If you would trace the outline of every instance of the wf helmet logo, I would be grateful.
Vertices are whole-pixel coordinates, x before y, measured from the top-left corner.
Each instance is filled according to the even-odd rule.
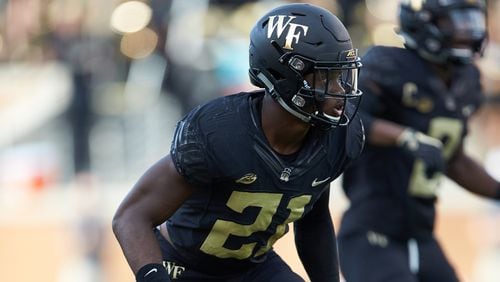
[[[296,17],[294,16],[279,15],[277,16],[270,16],[269,19],[267,34],[268,39],[270,39],[276,30],[277,38],[281,38],[284,31],[288,28],[285,39],[285,45],[281,47],[289,50],[293,50],[292,44],[295,43],[296,45],[299,41],[301,35],[306,36],[308,31],[309,27],[301,24],[296,24],[292,22]]]

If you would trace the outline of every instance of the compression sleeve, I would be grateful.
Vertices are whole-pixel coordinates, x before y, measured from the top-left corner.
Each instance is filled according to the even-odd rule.
[[[295,237],[295,241],[298,253],[301,260],[308,275],[312,282],[339,282],[339,277],[338,256],[335,231],[329,210],[329,189],[327,188],[310,212],[294,224]]]

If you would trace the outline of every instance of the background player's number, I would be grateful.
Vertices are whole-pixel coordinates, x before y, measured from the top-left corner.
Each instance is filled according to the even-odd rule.
[[[230,221],[220,219],[216,221],[211,231],[200,248],[205,253],[216,256],[220,258],[227,258],[246,259],[253,255],[257,242],[242,244],[239,249],[229,249],[224,246],[230,235],[241,237],[248,237],[256,232],[265,231],[270,225],[279,205],[282,200],[283,194],[265,193],[257,193],[233,191],[226,205],[236,212],[241,213],[248,207],[257,207],[261,209],[252,224],[242,224]],[[277,227],[274,235],[269,238],[267,244],[255,252],[254,256],[258,256],[268,251],[276,241],[285,234],[287,224],[300,218],[304,212],[304,207],[311,201],[311,195],[303,195],[291,199],[286,207],[290,211],[290,215],[284,222]]]
[[[430,124],[428,135],[443,141],[443,154],[446,160],[448,160],[456,149],[459,144],[461,136],[463,132],[463,124],[460,120],[456,119],[440,117],[432,120]],[[430,176],[426,174],[426,168],[424,162],[418,159],[415,161],[409,185],[409,193],[414,196],[423,197],[435,197],[442,175],[441,171]]]

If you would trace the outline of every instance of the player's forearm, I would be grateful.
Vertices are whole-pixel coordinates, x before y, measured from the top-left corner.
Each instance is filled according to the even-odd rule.
[[[162,263],[162,257],[160,249],[154,233],[153,228],[164,222],[171,216],[192,192],[191,186],[184,182],[182,177],[177,172],[169,155],[160,160],[151,167],[146,172],[135,185],[119,206],[113,219],[113,230],[121,246],[125,256],[135,274],[142,266],[152,263]]]
[[[457,156],[456,156],[448,163],[447,176],[453,180],[458,184],[469,191],[478,195],[490,198],[499,198],[499,191],[500,187],[498,182],[488,174],[486,170],[477,162],[468,156],[462,153],[461,153]]]
[[[371,127],[369,131],[368,142],[371,144],[379,146],[391,146],[396,144],[398,138],[405,129],[405,127],[389,121],[381,119],[374,119],[371,124]]]
[[[150,263],[162,264],[162,257],[159,245],[153,230],[153,224],[149,224],[146,220],[142,220],[136,217],[125,214],[117,214],[113,219],[113,231],[118,241],[132,271],[136,274],[141,267]]]

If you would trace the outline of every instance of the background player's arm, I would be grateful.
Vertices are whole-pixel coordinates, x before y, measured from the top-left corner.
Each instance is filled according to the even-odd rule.
[[[397,146],[403,149],[417,159],[421,160],[425,163],[427,171],[443,171],[445,164],[442,148],[443,144],[440,140],[431,137],[410,127],[405,126],[379,117],[386,110],[386,106],[383,100],[383,96],[392,96],[383,90],[384,88],[368,76],[364,82],[366,86],[366,96],[361,103],[360,114],[365,125],[367,141],[371,145],[383,147],[388,146]]]
[[[389,110],[388,101],[399,98],[393,96],[396,94],[386,89],[393,89],[388,85],[388,82],[383,79],[387,74],[390,75],[400,70],[393,70],[390,66],[387,70],[388,65],[381,65],[378,63],[380,55],[383,59],[388,55],[380,51],[381,49],[375,48],[368,51],[364,58],[364,62],[363,71],[360,75],[360,84],[364,85],[363,96],[359,110],[359,115],[364,123],[367,143],[377,146],[395,146],[398,138],[405,129],[405,127],[394,122],[380,118],[383,114]],[[392,56],[385,61],[392,62]],[[380,74],[384,74],[382,77]]]
[[[368,142],[373,145],[380,146],[393,146],[397,144],[398,137],[402,134],[405,129],[406,128],[393,122],[382,119],[374,118],[370,125],[369,134],[367,137]]]
[[[294,223],[295,235],[295,241],[298,253],[305,269],[308,274],[310,279],[314,282],[331,281],[335,282],[339,280],[338,258],[335,232],[329,209],[329,189],[326,190],[315,204],[313,209],[301,219]]]
[[[461,145],[457,151],[449,161],[447,165],[447,169],[446,173],[448,177],[455,181],[458,184],[469,191],[478,195],[486,197],[500,199],[500,183],[490,176],[484,168],[477,162],[466,154],[465,153]]]
[[[365,126],[365,130],[367,141],[370,144],[377,146],[393,146],[397,144],[398,137],[403,133],[406,128],[401,125],[391,121],[379,118],[379,115],[386,110],[385,103],[381,100],[385,93],[383,89],[383,86],[366,74],[362,77],[365,88],[364,93],[359,112]],[[373,73],[379,73],[376,69]]]
[[[152,229],[163,222],[170,217],[187,198],[191,194],[193,189],[178,173],[169,155],[160,160],[146,171],[120,205],[113,219],[113,230],[117,239],[132,270],[136,274],[141,267],[147,264],[154,263],[162,264],[162,257],[159,245]]]

